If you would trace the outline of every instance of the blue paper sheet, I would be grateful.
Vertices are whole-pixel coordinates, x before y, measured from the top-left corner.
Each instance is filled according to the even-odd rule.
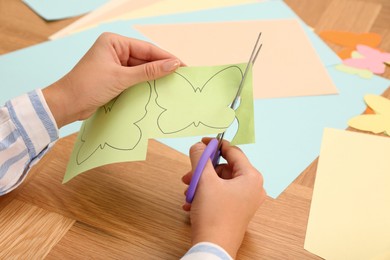
[[[109,0],[52,0],[48,1],[38,0],[24,0],[22,1],[32,9],[39,15],[47,21],[56,20],[82,15],[95,9],[107,2]]]
[[[376,76],[369,80],[361,78],[355,75],[346,74],[333,68],[328,68],[328,72],[339,90],[339,95],[317,96],[288,98],[255,100],[255,128],[256,144],[240,146],[252,163],[264,175],[264,185],[268,195],[275,198],[318,156],[324,127],[343,129],[348,127],[347,122],[350,118],[362,113],[366,108],[363,98],[365,94],[382,94],[390,84],[390,80]],[[199,141],[200,137],[192,138],[167,139],[159,141],[186,154],[191,145]]]
[[[143,24],[193,22],[207,21],[208,22],[217,21],[263,19],[297,18],[297,15],[285,4],[281,1],[268,1],[268,2],[194,12],[190,13],[147,18],[125,21],[111,22],[89,30],[60,39],[53,41],[47,42],[18,51],[0,56],[0,76],[3,86],[0,98],[0,104],[4,104],[6,100],[24,93],[33,89],[46,87],[66,74],[78,61],[93,43],[100,34],[106,31],[113,32],[127,36],[147,40],[144,36],[131,28],[131,24]],[[339,62],[338,58],[327,46],[322,40],[307,28],[307,32],[322,60],[325,65],[331,65]],[[60,129],[60,135],[62,137],[78,131],[81,124],[77,122]]]

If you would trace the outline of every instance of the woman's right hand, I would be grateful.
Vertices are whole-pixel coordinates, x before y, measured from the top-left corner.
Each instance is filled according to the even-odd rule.
[[[187,203],[183,205],[183,209],[190,212],[191,223],[192,227],[192,244],[194,245],[200,242],[211,242],[222,247],[234,258],[241,244],[248,225],[259,206],[264,202],[266,195],[263,185],[263,179],[261,174],[252,166],[247,158],[244,154],[238,147],[232,146],[227,141],[223,141],[221,149],[221,156],[226,159],[227,164],[218,165],[215,170],[209,160],[199,181],[195,196],[191,205]],[[192,170],[181,178],[185,184],[189,185],[194,170],[210,138],[204,138],[201,142],[192,146],[190,150],[190,155]]]

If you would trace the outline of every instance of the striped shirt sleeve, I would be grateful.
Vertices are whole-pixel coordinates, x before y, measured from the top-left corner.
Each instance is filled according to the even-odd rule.
[[[233,258],[221,247],[215,244],[208,242],[200,242],[202,243],[198,243],[191,248],[181,259],[182,260],[232,260]]]
[[[23,181],[31,167],[40,160],[45,153],[49,150],[58,138],[58,129],[54,119],[46,103],[41,90],[35,90],[31,92],[8,101],[5,106],[0,108],[0,195],[3,195],[15,189]]]

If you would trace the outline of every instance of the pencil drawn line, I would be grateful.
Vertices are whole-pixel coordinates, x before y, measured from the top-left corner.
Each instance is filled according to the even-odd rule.
[[[160,131],[165,134],[174,134],[182,131],[188,128],[193,125],[194,127],[198,127],[201,125],[205,126],[212,129],[218,129],[222,130],[228,128],[232,123],[231,121],[228,125],[220,126],[214,126],[211,124],[207,124],[198,119],[196,123],[194,120],[187,125],[181,128],[174,131],[167,131],[163,129],[165,127],[162,127],[160,122],[162,117],[164,113],[168,112],[169,109],[165,107],[158,102],[159,94],[157,90],[156,84],[156,80],[154,86],[155,93],[156,91],[157,96],[155,100],[156,104],[163,110],[160,114],[157,119],[157,124]],[[183,75],[177,72],[173,72],[184,79],[193,90],[195,95],[196,94],[201,94],[204,89],[214,78],[218,76],[223,72],[229,69],[236,68],[240,72],[241,76],[241,78],[243,77],[243,73],[240,67],[236,66],[237,65],[233,65],[224,68],[217,72],[204,83],[202,87],[194,87],[194,85]],[[230,105],[230,104],[226,106],[227,109]]]
[[[106,141],[102,144],[100,144],[84,159],[79,161],[80,153],[84,144],[88,141],[84,138],[85,129],[88,122],[84,125],[83,126],[81,135],[80,139],[82,143],[79,148],[76,157],[76,161],[77,165],[80,165],[86,161],[96,153],[99,149],[102,150],[107,146],[113,149],[121,151],[129,151],[135,149],[138,145],[142,139],[143,135],[142,129],[137,125],[140,122],[146,117],[147,113],[147,107],[151,99],[152,93],[152,87],[150,83],[151,82],[145,82],[148,84],[149,90],[149,94],[148,99],[145,105],[144,106],[144,110],[145,112],[141,118],[133,123],[132,124],[138,129],[139,133],[139,137],[138,139],[133,146],[127,148],[123,148],[117,147],[113,145]],[[120,94],[114,101],[112,105],[108,109],[109,112],[112,112],[113,106],[117,100],[123,94]],[[106,114],[108,113],[106,107],[104,107],[105,113]]]

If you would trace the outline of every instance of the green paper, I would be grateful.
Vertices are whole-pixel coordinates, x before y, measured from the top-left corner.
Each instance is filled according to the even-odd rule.
[[[233,145],[246,144],[255,143],[255,133],[254,110],[253,93],[252,88],[253,84],[252,79],[252,68],[250,68],[241,94],[241,101],[239,106],[236,110],[236,117],[239,124],[239,128],[236,134],[230,143]]]
[[[252,73],[250,69],[241,96],[240,105],[237,111],[230,109],[230,105],[236,94],[245,69],[246,64],[205,67],[181,67],[174,73],[158,80],[142,83],[131,87],[97,111],[94,115],[83,123],[76,141],[63,181],[66,182],[81,173],[90,169],[107,164],[128,161],[146,160],[148,138],[165,138],[194,136],[216,134],[225,131],[232,123],[236,117],[240,125],[232,143],[239,144],[250,143],[254,141],[254,117],[252,85]]]

